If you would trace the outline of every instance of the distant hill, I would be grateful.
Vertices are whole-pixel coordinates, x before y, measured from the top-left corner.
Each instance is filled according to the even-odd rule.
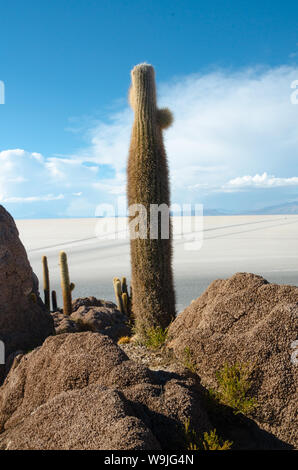
[[[225,216],[240,215],[298,215],[298,201],[294,201],[292,202],[288,202],[283,204],[265,207],[261,209],[258,209],[250,211],[229,211],[221,209],[207,209],[209,208],[204,209],[204,216],[222,216],[227,215]]]
[[[290,202],[278,205],[270,206],[266,207],[262,209],[251,211],[246,211],[245,214],[258,215],[278,215],[283,214],[294,215],[298,215],[298,201],[293,201],[295,202]]]
[[[223,216],[236,215],[233,211],[229,211],[221,209],[210,209],[206,208],[205,210],[204,208],[204,215],[207,216]],[[196,214],[191,214],[194,215]]]

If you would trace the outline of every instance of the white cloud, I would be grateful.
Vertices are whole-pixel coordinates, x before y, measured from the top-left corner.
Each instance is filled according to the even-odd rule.
[[[173,127],[164,133],[169,163],[173,202],[203,202],[208,205],[209,198],[213,198],[213,206],[222,207],[222,193],[232,193],[244,188],[249,189],[267,188],[281,195],[297,187],[296,169],[297,165],[298,131],[297,121],[298,107],[291,104],[291,83],[298,78],[298,67],[281,67],[269,69],[259,67],[236,71],[222,70],[182,77],[167,83],[158,83],[159,107],[167,106],[173,111],[175,119]],[[91,215],[94,207],[100,202],[110,202],[125,193],[126,177],[126,167],[133,114],[127,105],[110,116],[107,122],[93,123],[85,136],[89,144],[70,156],[56,156],[46,157],[36,152],[27,152],[21,149],[0,151],[0,193],[4,201],[24,202],[25,198],[33,203],[37,197],[55,209],[59,207],[59,213]],[[48,200],[48,196],[58,197],[63,194],[65,199]]]
[[[277,187],[298,186],[298,177],[282,178],[277,177],[269,175],[265,172],[262,174],[257,174],[254,176],[249,175],[235,178],[229,181],[224,187],[229,188],[240,188],[238,189],[247,188],[272,188]]]
[[[20,197],[11,197],[5,198],[0,196],[0,202],[7,203],[26,203],[39,202],[43,202],[54,201],[64,199],[64,195],[63,194],[55,195],[50,194],[45,196],[40,196]]]
[[[291,178],[296,168],[296,157],[298,142],[298,128],[297,124],[298,108],[292,105],[290,100],[291,90],[290,85],[294,79],[298,78],[298,68],[284,66],[272,69],[258,67],[236,71],[217,71],[180,78],[168,83],[158,84],[159,96],[159,106],[167,106],[173,111],[175,119],[174,126],[164,133],[169,162],[173,200],[184,201],[207,197],[241,174],[277,174],[281,175],[270,187],[284,187],[289,185],[280,184],[282,180]],[[78,154],[79,158],[89,155],[89,159],[99,164],[107,163],[113,166],[117,174],[114,179],[108,182],[109,188],[99,182],[98,189],[115,193],[122,191],[119,181],[119,172],[125,176],[125,171],[133,116],[128,107],[110,117],[110,123],[99,123],[88,133],[92,144]]]

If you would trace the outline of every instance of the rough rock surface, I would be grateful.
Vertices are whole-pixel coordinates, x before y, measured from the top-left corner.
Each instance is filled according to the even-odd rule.
[[[69,317],[60,312],[54,312],[52,315],[54,319],[56,334],[89,331],[105,334],[116,340],[123,336],[130,335],[130,330],[127,324],[128,320],[126,316],[119,311],[113,302],[101,300],[94,297],[76,299],[73,303],[73,312]]]
[[[202,390],[197,380],[181,372],[152,371],[144,366],[128,359],[125,353],[109,337],[97,333],[86,332],[73,334],[63,334],[47,338],[42,346],[25,355],[18,355],[0,391],[0,449],[174,449],[184,449],[182,428],[186,419],[190,417],[192,425],[201,433],[212,428],[202,402]]]
[[[256,398],[258,405],[251,415],[260,427],[283,441],[298,446],[297,433],[297,393],[298,365],[291,360],[292,344],[297,338],[298,302],[298,287],[270,284],[260,276],[246,273],[237,273],[228,280],[215,280],[202,295],[188,306],[175,320],[169,328],[169,338],[168,346],[181,361],[185,361],[185,346],[189,348],[191,357],[204,386],[217,388],[215,373],[226,363],[233,364],[237,362],[250,364],[253,369],[251,377],[252,383],[252,393]]]
[[[61,311],[57,311],[51,313],[54,323],[55,330],[56,334],[71,333],[75,333],[80,331],[79,325],[67,315],[64,315]]]
[[[81,307],[104,307],[113,309],[117,309],[117,307],[115,303],[101,299],[97,299],[97,298],[93,296],[88,296],[90,297],[79,298],[75,299],[72,303],[72,311],[74,312],[80,308]]]
[[[41,344],[47,336],[53,334],[54,330],[53,321],[40,298],[38,291],[38,281],[29,263],[25,249],[19,238],[18,230],[13,219],[7,211],[0,205],[0,339],[4,342],[5,346],[6,358],[12,353],[19,349],[28,350],[33,348]]]

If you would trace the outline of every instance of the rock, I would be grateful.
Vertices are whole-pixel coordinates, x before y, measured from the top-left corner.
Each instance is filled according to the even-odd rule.
[[[186,374],[152,371],[144,366],[128,359],[125,353],[107,336],[96,333],[85,332],[73,334],[63,334],[47,338],[42,346],[25,355],[17,357],[0,391],[0,433],[0,449],[113,449],[137,450],[184,449],[183,425],[188,418],[199,433],[210,430],[211,425],[202,403],[203,392],[197,380]]]
[[[116,340],[117,340],[122,336],[130,335],[130,329],[128,325],[128,318],[118,310],[116,305],[112,302],[101,300],[94,297],[76,299],[73,303],[73,313],[69,317],[60,312],[56,312],[52,313],[55,325],[56,334],[89,331],[105,334]]]
[[[89,296],[91,297],[79,298],[75,299],[72,303],[72,310],[73,312],[77,311],[80,307],[103,307],[110,308],[115,310],[119,310],[118,309],[115,303],[101,299],[98,299],[93,296]]]
[[[86,330],[105,334],[116,340],[122,336],[126,336],[130,334],[130,329],[127,323],[128,321],[127,317],[115,308],[101,307],[81,307],[71,314],[71,319],[75,321],[79,327],[81,331]]]
[[[67,315],[65,315],[61,312],[60,311],[56,311],[51,313],[54,323],[55,330],[56,334],[69,333],[75,333],[80,331],[79,325]]]
[[[239,363],[250,364],[253,370],[251,375],[252,385],[251,393],[255,396],[258,405],[250,415],[260,427],[286,443],[297,445],[297,427],[293,423],[297,414],[297,389],[298,369],[291,359],[293,341],[297,339],[298,287],[283,285],[270,284],[260,276],[246,273],[237,273],[228,280],[215,280],[202,295],[188,306],[175,320],[170,327],[168,334],[169,339],[168,346],[181,361],[185,361],[185,347],[189,347],[189,353],[204,386],[217,388],[216,373],[226,363],[232,364]]]
[[[46,337],[54,333],[53,321],[51,317],[39,296],[37,278],[33,272],[27,257],[25,249],[19,238],[18,230],[13,219],[7,211],[0,205],[0,340],[4,342],[5,346],[6,359],[12,353],[20,349],[26,351],[40,345]]]

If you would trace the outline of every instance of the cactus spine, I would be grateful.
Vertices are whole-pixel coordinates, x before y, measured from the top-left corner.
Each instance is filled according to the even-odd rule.
[[[63,313],[66,315],[71,315],[72,311],[71,283],[70,283],[68,266],[66,253],[62,251],[61,253],[60,251],[60,266],[61,280],[61,284],[63,300]]]
[[[52,306],[53,312],[57,311],[57,299],[56,292],[54,289],[51,294],[52,300]]]
[[[127,193],[128,205],[141,204],[146,208],[148,218],[151,204],[166,204],[169,210],[170,202],[168,168],[166,155],[163,140],[162,129],[168,128],[172,121],[172,114],[168,109],[158,110],[156,100],[155,75],[153,66],[146,64],[139,64],[131,72],[132,82],[130,93],[130,103],[134,111],[134,121],[132,131],[127,172]],[[156,239],[150,239],[150,224],[147,219],[146,237],[131,239],[130,243],[131,248],[132,288],[133,295],[132,309],[135,320],[136,331],[141,336],[146,336],[146,330],[159,326],[165,329],[175,316],[175,295],[173,283],[172,264],[172,230],[170,225],[168,238],[162,238],[159,230]],[[130,222],[134,216],[130,214]]]
[[[50,289],[49,272],[47,258],[48,257],[44,256],[42,258],[43,272],[43,276],[44,296],[44,302],[49,311],[50,309]]]

